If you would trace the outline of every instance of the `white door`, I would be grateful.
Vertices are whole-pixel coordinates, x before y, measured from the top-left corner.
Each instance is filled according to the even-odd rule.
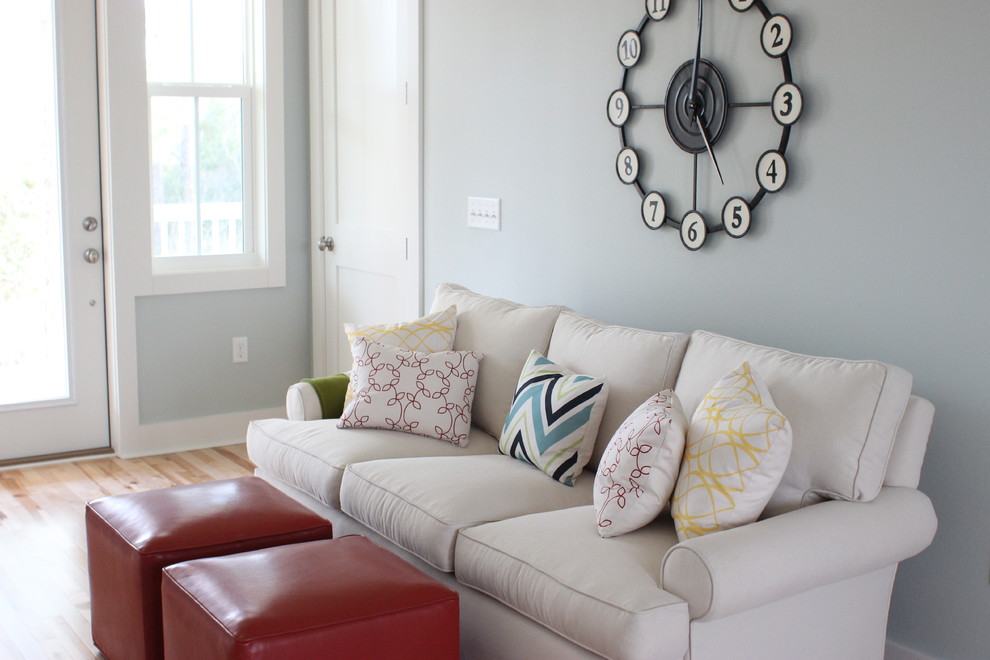
[[[0,106],[0,425],[0,461],[90,450],[109,446],[108,409],[97,100],[95,3],[91,0],[0,2],[0,73],[5,96]]]
[[[342,323],[380,323],[415,319],[421,312],[420,226],[421,222],[420,0],[314,0],[311,4],[311,83],[312,107],[314,243],[323,239],[320,253],[314,249],[314,367],[328,374],[348,369],[351,361]]]

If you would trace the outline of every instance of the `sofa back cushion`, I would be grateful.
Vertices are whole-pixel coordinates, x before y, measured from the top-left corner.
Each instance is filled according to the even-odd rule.
[[[605,377],[609,386],[609,394],[589,468],[595,472],[611,438],[629,415],[651,396],[665,390],[673,388],[690,337],[682,333],[665,333],[606,324],[568,310],[562,310],[554,327],[547,356],[551,360],[565,366],[578,373]]]
[[[453,305],[457,306],[457,328],[453,350],[483,352],[486,357],[479,371],[473,405],[473,424],[497,438],[501,434],[522,368],[532,349],[545,354],[552,329],[559,313],[558,306],[529,307],[505,300],[484,296],[455,284],[444,283],[437,286],[432,311],[440,311]]]
[[[921,470],[934,418],[935,411],[932,402],[912,394],[899,426],[884,479],[884,486],[919,488]]]
[[[765,509],[765,515],[773,515],[828,499],[870,501],[879,493],[895,436],[910,396],[913,377],[903,369],[877,361],[858,361],[807,356],[757,345],[697,330],[691,337],[675,388],[687,416],[691,416],[708,391],[725,374],[746,360],[762,375],[779,409],[790,421],[793,433],[793,445],[789,463],[780,485]]]

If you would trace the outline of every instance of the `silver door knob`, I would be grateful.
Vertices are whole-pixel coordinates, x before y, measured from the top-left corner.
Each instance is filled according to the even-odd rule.
[[[320,251],[328,251],[333,252],[335,248],[335,244],[333,238],[325,236],[319,239],[318,243],[318,247]]]
[[[93,248],[90,248],[84,251],[83,256],[84,260],[90,264],[94,264],[98,262],[100,258],[100,254],[99,251]]]
[[[87,217],[83,220],[82,225],[85,230],[89,232],[93,232],[97,229],[99,222],[93,217]]]

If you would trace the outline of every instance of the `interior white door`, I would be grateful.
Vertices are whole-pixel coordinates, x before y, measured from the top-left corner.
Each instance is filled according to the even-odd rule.
[[[311,19],[318,26],[318,34],[311,34],[312,64],[314,171],[313,200],[315,237],[322,251],[315,252],[314,285],[314,367],[328,374],[348,369],[351,358],[341,324],[391,322],[416,318],[421,312],[421,267],[420,263],[421,205],[420,4],[418,0],[315,0],[311,5]]]
[[[5,96],[0,108],[0,266],[0,461],[92,450],[109,446],[106,344],[97,101],[95,3],[91,0],[56,0],[52,2],[0,2],[0,64]]]

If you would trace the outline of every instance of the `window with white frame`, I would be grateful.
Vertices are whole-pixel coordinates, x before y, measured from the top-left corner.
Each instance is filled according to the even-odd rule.
[[[266,28],[271,29],[268,0],[145,0],[145,41],[150,159],[151,247],[153,272],[160,274],[267,266],[271,225],[283,222],[280,213],[272,213],[269,184],[281,175],[271,169],[276,161],[281,164],[280,154],[271,154],[272,148],[281,146],[269,138],[266,128],[281,120],[280,99],[267,91],[266,71],[273,70],[271,57],[282,57],[266,48]],[[279,102],[277,117],[273,117],[272,101]]]

